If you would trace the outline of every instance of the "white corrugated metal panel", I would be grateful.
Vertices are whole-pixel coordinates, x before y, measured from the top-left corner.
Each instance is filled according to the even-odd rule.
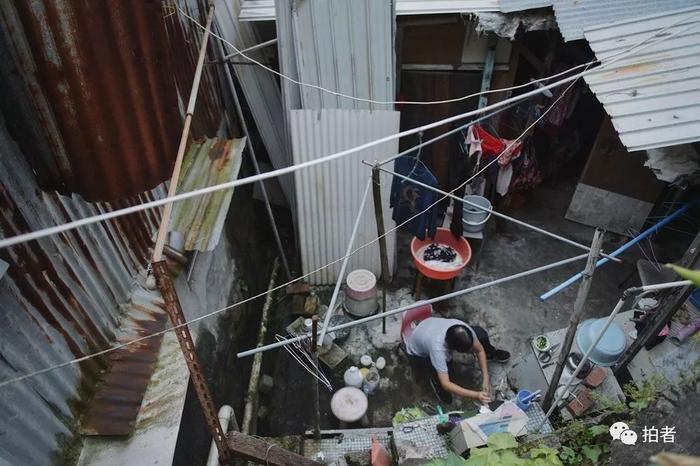
[[[488,12],[499,11],[499,0],[396,0],[396,14],[401,15],[414,15],[448,13]],[[241,10],[239,20],[245,21],[275,20],[275,0],[242,0]],[[366,3],[373,3],[390,7],[392,2],[387,1],[365,0]],[[298,2],[297,7],[306,3],[313,3],[318,0],[311,2]],[[353,0],[353,3],[360,3],[360,0]]]
[[[585,79],[610,116],[623,144],[631,151],[675,145],[700,140],[700,6],[645,17],[587,29],[585,35],[597,57],[602,60],[626,50],[673,24],[677,24],[665,30],[661,37],[680,31],[677,35],[644,48],[598,72],[588,75]],[[660,37],[654,37],[645,43],[652,43]]]
[[[243,65],[236,65],[234,69],[254,119],[256,125],[272,163],[275,168],[281,168],[291,165],[291,156],[287,147],[282,103],[279,86],[273,74],[257,66]],[[257,44],[261,42],[253,25],[237,21],[239,10],[238,0],[228,0],[223,2],[215,9],[215,16],[223,37],[234,45],[240,50]],[[294,204],[293,197],[294,193],[293,178],[289,176],[283,176],[278,178],[290,206]],[[249,52],[249,56],[263,62],[267,61],[265,48]],[[229,46],[225,46],[226,53],[233,53]],[[259,3],[249,1],[245,3]]]
[[[344,256],[370,171],[360,160],[377,160],[396,154],[398,150],[398,141],[391,141],[340,159],[295,172],[295,180],[297,188],[298,234],[301,252],[303,273],[307,273]],[[394,111],[340,110],[291,110],[290,118],[294,163],[308,161],[398,132],[401,113]],[[367,268],[379,276],[381,268],[378,242],[357,252],[350,261],[348,271],[358,268]],[[377,238],[372,198],[365,207],[354,248]],[[341,266],[339,262],[309,277],[311,284],[330,284],[335,282]],[[388,202],[388,197],[391,179],[383,176],[382,183],[385,229],[393,228]],[[394,265],[395,236],[391,234],[387,236],[390,268]]]
[[[565,41],[584,39],[584,29],[616,21],[629,20],[643,16],[658,13],[663,13],[674,10],[698,5],[698,0],[562,0],[552,0],[556,19],[561,33]]]
[[[397,0],[396,6],[397,14],[402,15],[437,14],[446,13],[461,13],[484,12],[495,12],[499,11],[499,0]]]
[[[506,13],[521,11],[532,9],[552,6],[553,0],[499,0],[500,7],[500,11]]]
[[[346,0],[315,0],[311,2],[298,2],[292,14],[296,62],[300,80],[305,83],[320,86],[343,94],[380,101],[394,101],[393,27],[394,21],[390,2]],[[300,88],[303,109],[335,108],[388,110],[394,107],[383,105],[379,106],[340,97],[306,86]]]

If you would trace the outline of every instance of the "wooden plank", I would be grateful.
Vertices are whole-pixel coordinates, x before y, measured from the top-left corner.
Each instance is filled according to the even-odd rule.
[[[320,462],[313,461],[298,454],[285,449],[272,442],[269,442],[261,438],[248,436],[239,432],[234,431],[227,434],[227,440],[230,448],[234,455],[259,464],[275,466],[322,466]]]

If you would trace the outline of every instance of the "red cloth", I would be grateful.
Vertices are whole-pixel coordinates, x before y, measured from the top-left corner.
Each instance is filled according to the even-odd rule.
[[[518,141],[510,147],[513,141],[496,137],[490,134],[479,125],[474,125],[474,132],[477,138],[481,140],[482,155],[485,161],[490,161],[499,156],[498,164],[502,166],[507,166],[511,161],[519,156],[522,149],[522,142]]]

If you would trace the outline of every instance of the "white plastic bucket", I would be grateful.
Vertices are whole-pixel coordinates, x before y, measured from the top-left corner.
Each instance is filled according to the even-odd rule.
[[[477,233],[482,231],[491,215],[492,206],[489,200],[483,196],[473,195],[468,195],[463,198],[469,202],[483,207],[488,210],[481,209],[475,206],[464,203],[463,206],[463,230],[468,232]]]

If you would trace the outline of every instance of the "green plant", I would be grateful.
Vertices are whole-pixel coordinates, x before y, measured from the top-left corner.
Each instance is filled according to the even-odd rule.
[[[629,383],[625,385],[624,390],[625,394],[629,399],[629,405],[634,415],[645,409],[659,397],[663,390],[666,384],[663,378],[659,375],[655,375],[647,379],[646,379],[640,384]]]
[[[586,425],[583,421],[577,420],[572,420],[560,427],[557,432],[562,446],[559,456],[563,463],[569,465],[598,464],[602,456],[609,452],[609,427],[605,425]]]

